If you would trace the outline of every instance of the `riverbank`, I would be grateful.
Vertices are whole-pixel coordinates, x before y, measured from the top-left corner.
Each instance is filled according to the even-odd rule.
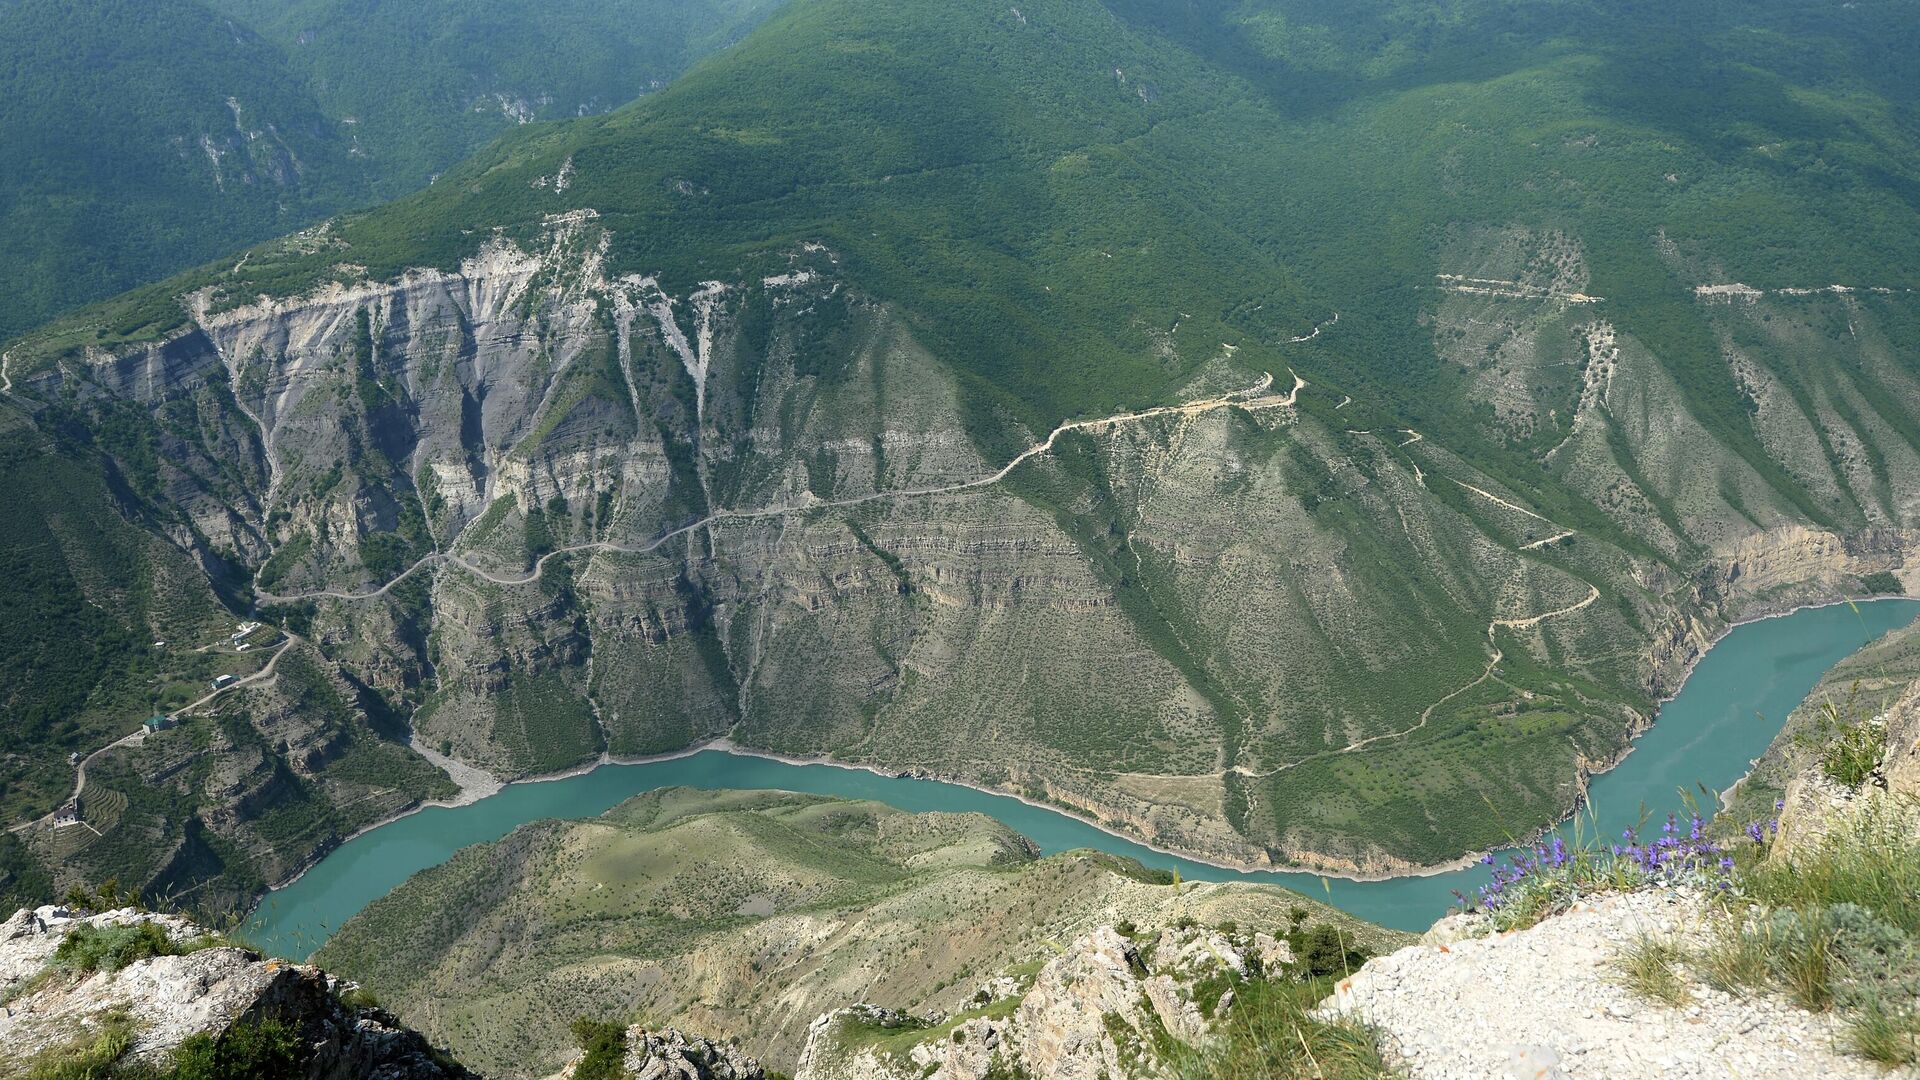
[[[709,740],[697,747],[800,766],[818,765],[862,771],[882,777],[903,776],[922,777],[989,795],[1014,799],[1028,806],[1067,815],[1110,836],[1168,856],[1240,874],[1272,873],[1303,874],[1361,883],[1433,877],[1465,870],[1483,861],[1492,849],[1467,852],[1454,859],[1435,864],[1412,864],[1408,870],[1376,874],[1359,874],[1304,865],[1234,861],[1168,847],[1151,840],[1116,829],[1067,804],[1036,800],[1018,792],[993,788],[937,771],[889,769],[818,756],[799,756],[741,746],[724,736]],[[1587,792],[1593,782],[1619,769],[1640,746],[1643,738],[1652,732],[1666,706],[1676,700],[1713,649],[1739,628],[1806,612],[1911,597],[1869,594],[1769,608],[1761,604],[1759,612],[1733,620],[1720,629],[1689,663],[1675,691],[1657,700],[1654,711],[1615,756],[1601,768],[1579,770],[1576,778],[1581,794],[1566,813],[1541,825],[1517,841],[1517,846],[1527,846],[1574,821],[1588,806]],[[1744,771],[1725,791],[1737,787],[1747,775]],[[575,775],[584,770],[572,770],[565,775]]]
[[[673,751],[644,755],[602,755],[568,768],[506,781],[464,763],[452,762],[466,777],[447,771],[461,786],[461,793],[451,800],[423,800],[356,829],[338,842],[316,852],[295,873],[271,887],[269,894],[292,886],[341,845],[428,809],[467,807],[515,786],[551,783],[582,777],[608,766],[638,766],[681,760],[710,751],[797,767],[821,766],[860,773],[879,778],[918,777],[989,796],[1009,799],[1031,808],[1061,815],[1111,838],[1169,858],[1241,876],[1276,874],[1367,884],[1435,878],[1473,868],[1489,854],[1485,850],[1469,852],[1449,861],[1387,873],[1365,874],[1295,864],[1255,863],[1184,851],[1115,828],[1074,807],[1032,798],[1022,793],[992,788],[957,776],[928,771],[905,770],[815,756],[795,755],[739,745],[726,736],[715,736]],[[1604,768],[1583,770],[1578,777],[1581,793],[1572,807],[1557,819],[1542,824],[1517,841],[1524,847],[1567,825],[1589,808],[1588,789],[1626,764],[1655,728],[1666,707],[1678,698],[1713,649],[1739,628],[1812,611],[1901,598],[1883,596],[1826,600],[1761,611],[1726,624],[1691,661],[1676,691],[1662,700],[1644,728]],[[440,756],[428,748],[414,747],[430,760]]]
[[[255,911],[272,893],[292,886],[339,848],[361,837],[430,809],[456,809],[473,805],[514,786],[561,781],[589,774],[607,765],[642,765],[687,758],[711,749],[705,742],[663,754],[626,757],[603,754],[598,758],[564,770],[503,781],[492,774],[410,743],[408,747],[443,769],[462,790],[453,798],[446,800],[418,800],[392,813],[361,826],[336,842],[319,849],[292,874],[280,882],[269,885],[267,892],[255,903]],[[470,785],[442,762],[451,762],[462,772],[486,779]]]
[[[1132,859],[1188,880],[1269,884],[1314,896],[1377,925],[1418,931],[1483,882],[1483,872],[1470,855],[1418,875],[1346,876],[1194,859],[1045,802],[969,784],[921,778],[883,768],[744,748],[719,737],[666,753],[617,759],[613,754],[514,784],[459,807],[417,807],[381,828],[366,829],[267,897],[254,911],[249,932],[294,956],[312,951],[348,919],[422,870],[442,864],[464,847],[496,840],[530,821],[592,818],[636,795],[663,787],[788,791],[885,803],[907,812],[981,813],[1026,836],[1046,855],[1085,847]],[[1853,613],[1828,604],[1780,613],[1791,617],[1747,620],[1748,625],[1713,649],[1622,766],[1596,778],[1586,811],[1598,836],[1687,810],[1686,791],[1730,783],[1779,731],[1779,721],[1799,703],[1832,665],[1920,613],[1920,600],[1860,604]]]
[[[819,757],[801,757],[739,746],[723,736],[708,742],[704,748],[740,756],[764,759],[798,767],[823,766],[862,772],[881,777],[926,779],[996,797],[1011,799],[1032,808],[1060,814],[1116,839],[1174,858],[1239,874],[1281,873],[1333,878],[1360,883],[1435,876],[1468,868],[1485,856],[1483,852],[1465,854],[1459,859],[1402,873],[1367,875],[1322,870],[1296,864],[1268,864],[1236,863],[1173,848],[1113,828],[1071,806],[1033,799],[1020,793],[988,787],[934,771],[889,769]]]
[[[1633,734],[1617,756],[1602,768],[1580,771],[1577,777],[1580,791],[1574,806],[1556,820],[1540,827],[1519,840],[1515,846],[1528,847],[1576,820],[1589,806],[1587,794],[1593,782],[1622,767],[1640,747],[1643,739],[1652,732],[1667,706],[1678,699],[1702,664],[1717,646],[1738,629],[1807,612],[1850,606],[1886,601],[1916,599],[1905,595],[1871,594],[1864,596],[1815,601],[1776,608],[1760,605],[1759,613],[1741,617],[1728,623],[1715,634],[1688,664],[1673,692],[1659,699],[1646,724]],[[1751,774],[1753,766],[1759,759],[1749,758],[1744,771],[1726,786],[1713,792],[1716,803],[1714,813],[1730,805],[1732,796]],[[1467,859],[1469,865],[1482,859],[1488,853],[1482,852]],[[1787,714],[1783,713],[1778,720],[1783,725]]]
[[[1673,692],[1658,700],[1656,707],[1656,719],[1660,708],[1676,699],[1697,670],[1707,654],[1730,634],[1741,627],[1787,617],[1801,612],[1893,600],[1912,600],[1916,597],[1899,594],[1869,594],[1858,597],[1845,597],[1797,604],[1778,610],[1762,605],[1760,614],[1746,616],[1729,623],[1707,643],[1686,669]]]

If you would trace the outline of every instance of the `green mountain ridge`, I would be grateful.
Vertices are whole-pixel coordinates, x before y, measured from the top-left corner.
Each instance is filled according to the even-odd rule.
[[[606,112],[665,85],[694,61],[728,45],[780,4],[781,0],[729,0],[668,4],[642,0],[579,0],[533,5],[508,0],[474,3],[365,4],[344,0],[214,0],[215,7],[241,20],[280,45],[328,115],[349,123],[350,137],[381,169],[372,194],[383,200],[418,189],[507,128],[519,124]]]
[[[0,8],[0,140],[9,150],[0,172],[0,231],[11,247],[0,281],[11,301],[0,312],[0,338],[11,338],[55,316],[339,212],[413,191],[502,131],[530,120],[605,111],[664,84],[695,59],[725,45],[775,5],[769,0],[663,4],[653,0],[559,4],[365,4],[344,0],[151,0],[11,0]]]
[[[368,199],[367,173],[347,142],[301,89],[277,47],[193,0],[142,2],[17,0],[0,8],[0,141],[8,148],[0,179],[0,230],[10,249],[0,280],[10,301],[0,316],[0,336],[11,337],[80,302],[108,296]]]
[[[1374,872],[1442,862],[1567,812],[1726,621],[1904,573],[1920,501],[1915,88],[1900,73],[1904,7],[1545,3],[939,3],[803,0],[665,89],[608,115],[518,128],[422,191],[82,312],[5,348],[11,393],[84,429],[117,412],[195,413],[136,431],[160,450],[149,501],[180,522],[178,544],[214,556],[364,692],[358,705],[450,757],[513,777],[724,736],[760,748],[930,772],[1056,802],[1153,840],[1223,858]],[[236,452],[248,467],[225,488],[211,477]]]

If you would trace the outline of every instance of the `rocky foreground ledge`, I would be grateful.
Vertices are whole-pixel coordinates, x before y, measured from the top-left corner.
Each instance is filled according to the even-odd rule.
[[[1650,936],[1683,941],[1707,925],[1710,903],[1697,889],[1652,888],[1599,897],[1523,930],[1490,934],[1482,916],[1443,919],[1420,943],[1367,962],[1318,1006],[1319,1016],[1362,1023],[1395,1074],[1437,1080],[1699,1077],[1782,1080],[1810,1077],[1913,1077],[1840,1052],[1836,1019],[1767,995],[1732,995],[1695,982],[1680,1005],[1660,1004],[1628,987],[1619,974],[1622,954]],[[298,1036],[298,1074],[317,1079],[440,1080],[471,1075],[385,1011],[359,1001],[354,987],[314,967],[273,960],[221,942],[184,919],[127,909],[88,914],[53,906],[20,911],[0,927],[0,1063],[11,1067],[89,1043],[114,1024],[129,1033],[122,1063],[164,1066],[175,1049],[197,1036],[220,1040],[261,1022],[276,1022]],[[814,1021],[794,1080],[981,1080],[1006,1074],[1045,1079],[1195,1076],[1190,1067],[1229,1020],[1252,979],[1286,980],[1295,961],[1287,942],[1185,926],[1128,934],[1103,926],[1074,940],[1036,971],[999,976],[981,985],[979,1010],[956,1017],[918,1017],[870,1004],[837,1010]],[[639,1080],[764,1080],[770,1073],[731,1043],[637,1026],[626,1030],[616,1075]],[[61,945],[78,937],[139,931],[177,951],[79,971]]]
[[[1619,967],[1621,956],[1645,938],[1697,943],[1709,923],[1705,897],[1692,889],[1648,889],[1599,898],[1524,930],[1481,936],[1472,915],[1442,920],[1422,943],[1373,960],[1340,984],[1323,1010],[1355,1016],[1371,1027],[1389,1057],[1407,1076],[1432,1080],[1484,1080],[1488,1078],[1595,1080],[1682,1077],[1748,1080],[1910,1076],[1840,1052],[1841,1026],[1834,1013],[1812,1013],[1771,994],[1737,996],[1689,979],[1676,994],[1687,1002],[1674,1006],[1647,999],[1626,986]]]
[[[1710,917],[1706,896],[1689,889],[1648,888],[1595,899],[1524,930],[1495,934],[1472,916],[1445,919],[1420,943],[1368,962],[1337,986],[1316,1012],[1324,1019],[1357,1021],[1378,1046],[1384,1074],[1423,1080],[1651,1080],[1674,1077],[1756,1080],[1913,1077],[1920,1074],[1845,1055],[1837,1016],[1798,1008],[1775,994],[1729,994],[1693,980],[1681,1006],[1651,1000],[1625,985],[1619,969],[1625,952],[1649,936],[1681,942],[1705,933]],[[1077,940],[1039,972],[1023,995],[984,1016],[934,1026],[867,1005],[831,1013],[816,1021],[795,1080],[869,1080],[873,1078],[967,1080],[1013,1075],[1040,1080],[1104,1077],[1182,1077],[1204,1075],[1206,1055],[1164,1057],[1165,1035],[1202,1052],[1235,1007],[1232,989],[1219,994],[1219,976],[1258,973],[1263,967],[1244,949],[1208,930],[1168,931],[1153,948],[1103,928]],[[1285,979],[1282,963],[1264,969]]]
[[[58,1061],[86,1060],[94,1071],[70,1073],[110,1079],[118,1070],[167,1069],[178,1049],[197,1039],[215,1046],[268,1023],[283,1039],[286,1051],[276,1057],[278,1075],[303,1075],[311,1080],[451,1080],[472,1075],[379,1007],[357,1002],[354,987],[316,968],[270,958],[231,944],[184,919],[130,908],[95,913],[46,906],[20,910],[0,926],[0,1075],[32,1075]]]

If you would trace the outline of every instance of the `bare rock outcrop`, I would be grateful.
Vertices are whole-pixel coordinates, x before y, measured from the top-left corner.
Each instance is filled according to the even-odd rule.
[[[1883,745],[1880,760],[1857,788],[1846,785],[1816,766],[1803,769],[1787,783],[1781,802],[1777,835],[1770,850],[1770,858],[1786,862],[1816,845],[1836,828],[1864,813],[1898,814],[1920,832],[1920,683],[1916,683],[1898,701],[1870,722],[1880,728]]]
[[[637,1025],[628,1030],[624,1067],[633,1080],[765,1080],[766,1074],[760,1063],[731,1044],[684,1033],[672,1027],[653,1032]]]
[[[997,1067],[1013,1067],[1038,1080],[1095,1080],[1102,1077],[1154,1077],[1166,1071],[1157,1056],[1165,1035],[1187,1045],[1205,1041],[1215,1021],[1232,1007],[1231,991],[1210,996],[1206,985],[1218,975],[1245,975],[1260,963],[1220,932],[1194,927],[1169,928],[1144,945],[1104,925],[1075,940],[1043,967],[1009,1013],[991,1009],[957,1024],[937,1025],[866,1004],[826,1014],[814,1022],[794,1080],[878,1080],[882,1078],[930,1077],[942,1080],[983,1080]],[[929,1033],[903,1053],[880,1048],[876,1033],[912,1032],[916,1027]],[[1288,951],[1276,941],[1265,952],[1278,960]]]
[[[1780,860],[1790,860],[1796,853],[1816,846],[1862,794],[1827,776],[1817,768],[1800,772],[1788,784],[1781,801],[1778,832],[1770,849],[1770,857]]]
[[[186,919],[125,909],[93,914],[48,906],[18,911],[0,927],[0,1054],[21,1061],[88,1037],[112,1017],[123,1018],[131,1031],[130,1056],[159,1063],[191,1036],[206,1034],[218,1040],[236,1027],[273,1020],[288,1026],[299,1038],[305,1075],[313,1080],[443,1080],[470,1075],[385,1011],[341,1000],[350,985],[314,967],[263,958],[246,949],[220,944]],[[119,966],[103,965],[92,971],[63,967],[57,954],[63,941],[76,932],[126,930],[144,924],[156,927],[174,954],[145,956]]]
[[[1920,798],[1920,683],[1916,683],[1886,714],[1885,754],[1880,769],[1887,791],[1893,795]]]

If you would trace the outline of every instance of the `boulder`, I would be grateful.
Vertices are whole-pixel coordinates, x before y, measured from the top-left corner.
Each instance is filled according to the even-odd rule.
[[[670,1027],[656,1032],[635,1025],[627,1034],[627,1052],[624,1063],[627,1073],[636,1080],[765,1080],[765,1071],[759,1062],[732,1045],[698,1036],[690,1036]]]

